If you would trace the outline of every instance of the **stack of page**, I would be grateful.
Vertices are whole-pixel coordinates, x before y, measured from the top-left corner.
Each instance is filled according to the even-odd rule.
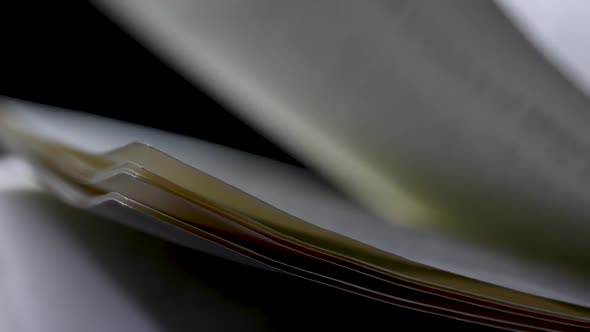
[[[290,274],[379,301],[462,320],[514,330],[580,330],[590,328],[590,222],[590,181],[588,175],[590,136],[590,102],[525,40],[492,2],[459,1],[456,7],[433,1],[359,1],[278,3],[271,1],[180,1],[100,1],[96,4],[194,82],[205,87],[244,119],[326,178],[341,191],[326,186],[304,170],[250,154],[190,138],[112,120],[5,99],[0,116],[0,140],[7,149],[29,160],[47,189],[69,204],[105,215],[130,226],[189,247],[263,269]],[[195,121],[207,121],[195,110]]]
[[[590,311],[583,305],[587,299],[580,291],[587,290],[583,281],[565,273],[560,277],[567,287],[551,286],[551,274],[535,275],[543,268],[452,237],[394,226],[367,212],[331,188],[327,188],[301,169],[238,151],[200,141],[130,124],[69,111],[47,110],[40,106],[8,100],[1,115],[2,139],[8,149],[26,158],[38,173],[40,182],[51,192],[69,204],[107,216],[135,228],[189,247],[260,268],[294,275],[387,303],[464,320],[516,330],[574,330],[590,326]],[[533,293],[548,295],[557,288],[565,288],[556,301],[515,289],[533,289]],[[463,276],[460,272],[467,269],[482,279],[496,281],[491,283]],[[132,142],[132,138],[162,146],[162,150],[144,143]],[[577,286],[577,293],[567,293],[572,286]]]

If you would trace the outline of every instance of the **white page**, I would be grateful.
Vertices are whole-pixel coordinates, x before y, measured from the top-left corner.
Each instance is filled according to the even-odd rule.
[[[0,165],[0,267],[2,276],[0,283],[4,293],[2,299],[10,309],[9,315],[18,332],[48,331],[149,331],[158,331],[151,319],[140,311],[129,298],[125,298],[124,293],[116,287],[84,252],[79,250],[78,246],[70,234],[64,233],[59,227],[63,220],[56,219],[55,213],[43,209],[44,205],[55,205],[47,195],[42,192],[34,182],[31,171],[23,161],[7,158],[1,158]],[[81,218],[75,222],[85,222],[83,213],[77,216]]]
[[[583,0],[563,0],[559,1],[549,0],[494,0],[503,9],[519,29],[564,75],[575,83],[586,95],[590,95],[590,44],[587,37],[590,30],[590,23],[587,18],[590,13],[590,2]]]

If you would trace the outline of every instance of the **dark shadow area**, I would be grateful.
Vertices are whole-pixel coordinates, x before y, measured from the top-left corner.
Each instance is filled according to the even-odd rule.
[[[36,210],[54,223],[53,227],[68,235],[84,253],[112,279],[114,284],[140,307],[165,331],[174,331],[266,330],[291,331],[324,329],[329,331],[357,329],[365,331],[378,330],[420,330],[430,328],[458,331],[489,330],[493,329],[417,312],[369,300],[310,282],[285,275],[257,270],[187,249],[120,225],[110,220],[69,207],[43,193],[22,191],[4,194],[2,199],[10,204],[20,204]]]
[[[13,97],[109,117],[194,137],[300,166],[299,162],[240,120],[214,99],[190,83],[153,55],[95,8],[85,1],[35,2],[5,1],[0,4],[0,94]]]

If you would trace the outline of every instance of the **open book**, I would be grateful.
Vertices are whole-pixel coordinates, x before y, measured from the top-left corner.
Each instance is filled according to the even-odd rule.
[[[44,186],[65,201],[182,245],[268,270],[291,274],[376,300],[454,318],[515,330],[573,330],[590,328],[590,222],[587,175],[590,117],[588,99],[563,77],[517,31],[491,2],[462,1],[459,7],[433,1],[414,2],[344,1],[335,3],[298,1],[279,5],[272,1],[166,1],[99,1],[99,5],[195,83],[206,87],[240,116],[335,184],[344,194],[327,188],[301,169],[228,148],[136,125],[9,100],[2,105],[0,138],[5,147],[30,161]]]

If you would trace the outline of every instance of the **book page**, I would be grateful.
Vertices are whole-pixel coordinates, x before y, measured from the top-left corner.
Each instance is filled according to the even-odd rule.
[[[436,1],[347,1],[331,2],[299,1],[286,5],[267,0],[237,1],[166,1],[97,1],[103,9],[194,82],[206,87],[249,122],[316,169],[357,200],[391,222],[421,227],[438,227],[487,242],[587,270],[583,262],[590,258],[590,244],[586,235],[590,231],[589,154],[590,102],[529,44],[493,2],[458,1],[452,6]]]

